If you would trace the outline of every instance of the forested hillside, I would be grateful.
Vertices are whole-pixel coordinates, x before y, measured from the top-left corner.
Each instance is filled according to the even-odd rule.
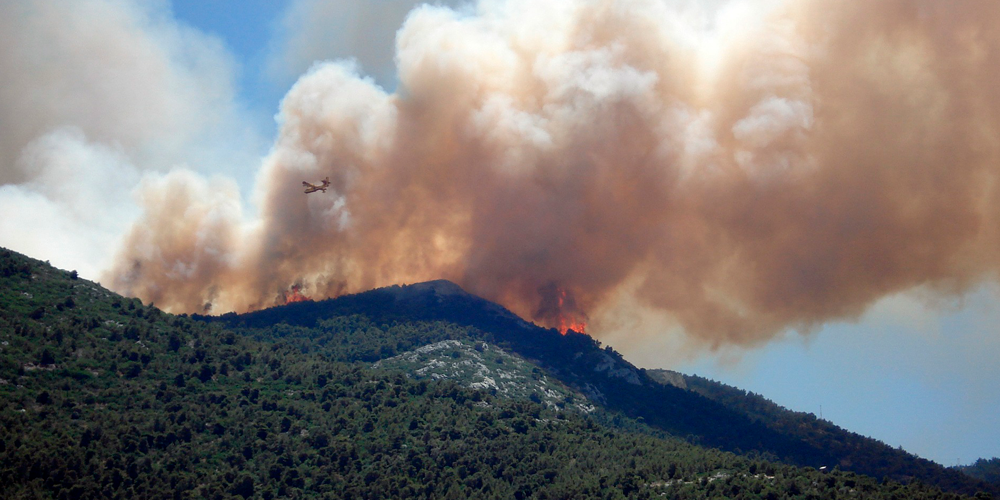
[[[329,319],[360,313],[375,323],[395,324],[419,321],[461,326],[465,335],[496,344],[533,361],[549,375],[581,393],[600,408],[619,413],[695,443],[746,455],[816,468],[837,467],[885,479],[907,482],[917,480],[970,495],[982,490],[1000,494],[995,486],[900,450],[816,420],[812,415],[788,412],[762,398],[697,377],[666,376],[686,383],[664,383],[665,372],[636,369],[609,346],[602,347],[596,339],[572,331],[565,335],[527,323],[500,306],[466,293],[450,282],[438,281],[406,286],[394,286],[320,302],[302,302],[242,315],[231,314],[207,320],[222,323],[244,335],[264,338],[276,334],[303,339],[303,348],[328,341],[332,325]],[[368,361],[392,356],[411,348],[411,343],[396,335],[372,336],[367,333],[346,345],[365,346],[358,354]],[[420,342],[429,342],[446,338],[424,335]]]
[[[957,470],[947,468],[876,440],[846,430],[829,421],[820,419],[811,413],[790,411],[759,395],[697,376],[691,376],[665,370],[655,370],[650,373],[664,383],[682,386],[739,412],[781,434],[793,437],[816,448],[828,450],[840,460],[836,463],[843,468],[870,475],[885,476],[902,481],[920,478],[945,489],[969,492],[973,489],[997,492],[996,487],[978,481],[970,487],[969,476],[986,479],[972,474],[966,475]]]
[[[1000,486],[1000,458],[995,458],[989,459],[980,459],[968,466],[960,466],[955,468],[964,473],[995,485]]]
[[[464,323],[430,319],[388,320],[369,310],[344,308],[338,314],[315,316],[310,326],[278,322],[233,330],[222,324],[166,314],[46,264],[0,248],[0,498],[262,498],[959,498],[921,483],[880,482],[854,473],[800,468],[696,446],[620,414],[594,412],[574,404],[582,396],[570,385],[530,367],[526,358],[489,340],[491,334]],[[500,384],[471,387],[454,379],[409,373],[427,366],[418,349],[436,343],[452,350],[435,353],[434,365],[482,358],[490,375],[510,372],[539,383],[520,393],[500,390]]]

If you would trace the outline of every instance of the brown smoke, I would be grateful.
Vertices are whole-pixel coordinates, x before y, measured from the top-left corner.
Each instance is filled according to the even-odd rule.
[[[581,314],[590,314],[629,284],[635,302],[670,314],[688,333],[711,344],[755,344],[789,328],[807,330],[830,320],[855,318],[883,296],[921,287],[957,294],[994,275],[998,266],[1000,147],[1000,11],[992,0],[944,3],[935,0],[723,2],[718,12],[652,0],[532,1],[482,2],[474,15],[425,6],[412,12],[397,37],[398,92],[388,94],[344,64],[317,65],[292,88],[282,104],[280,135],[257,177],[257,218],[242,216],[236,190],[220,191],[197,179],[175,174],[143,188],[146,216],[136,224],[111,274],[115,288],[173,311],[244,311],[280,303],[293,287],[316,299],[393,283],[445,278],[521,313],[552,323],[541,291],[566,290]],[[330,176],[330,192],[304,195],[299,182]]]

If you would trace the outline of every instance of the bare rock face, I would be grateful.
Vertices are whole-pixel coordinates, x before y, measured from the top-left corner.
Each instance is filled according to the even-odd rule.
[[[542,403],[551,408],[570,408],[586,414],[595,410],[584,395],[547,376],[533,364],[519,356],[505,351],[488,343],[465,340],[443,340],[374,363],[373,368],[402,370],[415,379],[451,379],[469,388],[487,390],[499,396],[518,399],[529,399]]]
[[[647,374],[655,381],[665,385],[673,386],[682,389],[688,389],[684,376],[680,373],[669,370],[657,369],[652,370],[647,370]]]
[[[614,358],[606,354],[603,354],[603,359],[593,370],[597,372],[607,372],[607,376],[621,378],[627,382],[634,385],[641,385],[638,373],[629,365],[619,365]]]

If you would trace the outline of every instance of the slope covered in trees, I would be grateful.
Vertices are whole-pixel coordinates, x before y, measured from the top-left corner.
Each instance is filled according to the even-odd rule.
[[[345,309],[338,314],[317,316],[312,326],[277,322],[268,327],[230,329],[223,324],[169,315],[34,260],[0,249],[0,498],[662,498],[958,498],[921,483],[881,482],[849,472],[824,473],[696,446],[619,414],[596,415],[448,381],[408,376],[406,366],[376,367],[370,361],[401,355],[435,342],[473,339],[497,350],[488,333],[464,323],[421,318],[388,321],[370,311]],[[503,366],[516,362],[504,356]]]
[[[778,457],[799,464],[818,467],[829,464],[832,459],[820,450],[804,446],[700,395],[658,383],[623,359],[620,354],[589,336],[572,332],[562,335],[554,329],[544,329],[524,321],[498,305],[468,294],[452,283],[439,281],[402,287],[395,286],[318,302],[302,302],[242,315],[229,314],[205,320],[221,323],[245,336],[264,339],[277,334],[288,340],[296,337],[304,349],[325,349],[335,357],[341,348],[327,341],[340,330],[329,318],[361,317],[376,324],[393,325],[430,322],[462,329],[461,333],[475,339],[497,344],[532,361],[554,378],[577,390],[595,403],[633,418],[641,418],[648,424],[695,443],[736,451],[755,451],[766,456]],[[361,359],[371,361],[395,355],[417,344],[457,337],[440,334],[422,334],[417,342],[404,336],[372,334],[364,327],[361,336],[353,334],[349,346],[362,346]]]
[[[665,370],[650,371],[654,377],[667,384],[681,386],[715,401],[752,419],[783,435],[792,436],[813,447],[827,450],[839,459],[835,465],[861,473],[903,481],[919,478],[946,489],[970,492],[976,490],[997,491],[995,487],[974,480],[970,485],[969,477],[957,470],[946,468],[938,464],[890,446],[880,441],[848,431],[826,420],[820,419],[811,413],[791,411],[774,403],[760,395],[697,376],[691,376]]]
[[[995,458],[988,459],[980,459],[968,466],[960,466],[955,468],[964,473],[995,485],[1000,486],[1000,458]]]
[[[814,468],[837,467],[877,477],[905,482],[917,480],[969,494],[981,491],[1000,492],[997,487],[871,439],[849,432],[807,414],[789,412],[760,397],[701,378],[672,374],[672,378],[682,377],[687,383],[664,383],[664,371],[637,370],[616,352],[588,336],[570,332],[566,335],[528,323],[498,305],[468,294],[450,282],[441,281],[405,286],[393,286],[331,300],[298,303],[242,315],[231,314],[211,319],[243,333],[263,338],[274,333],[276,323],[304,339],[322,339],[329,335],[329,318],[358,313],[376,323],[393,324],[420,321],[461,326],[473,338],[493,342],[536,363],[540,368],[608,411],[618,412],[693,443]],[[382,338],[357,339],[365,346],[365,359],[373,360],[407,350],[411,342],[396,343],[402,337],[391,335]]]

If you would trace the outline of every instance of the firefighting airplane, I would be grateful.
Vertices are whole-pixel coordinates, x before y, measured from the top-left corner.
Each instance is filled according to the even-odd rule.
[[[315,185],[308,182],[303,181],[302,184],[306,189],[305,189],[304,193],[309,194],[317,191],[321,191],[325,193],[330,184],[329,178],[327,176],[320,185]]]

